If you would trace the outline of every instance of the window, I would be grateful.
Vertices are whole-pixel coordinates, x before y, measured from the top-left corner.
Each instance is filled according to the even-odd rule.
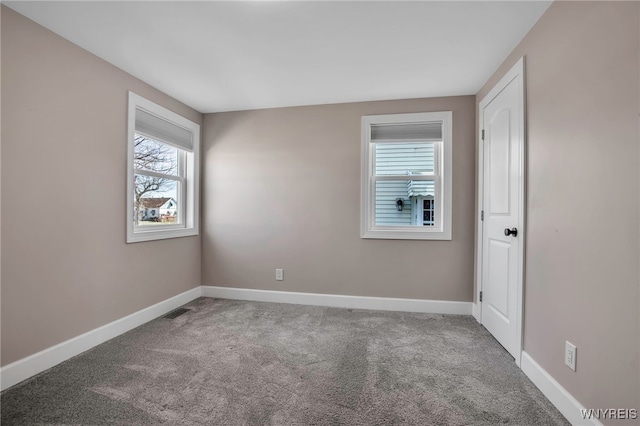
[[[183,117],[129,91],[128,166],[127,211],[127,243],[197,235],[198,231],[199,157],[200,126]]]
[[[423,113],[363,116],[362,121],[362,163],[361,212],[361,237],[385,239],[416,239],[451,240],[452,112]]]

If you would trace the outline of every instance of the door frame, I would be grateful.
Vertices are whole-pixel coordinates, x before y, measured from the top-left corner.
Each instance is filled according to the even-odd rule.
[[[521,244],[518,262],[517,301],[516,324],[518,348],[515,363],[520,367],[523,348],[524,310],[524,283],[526,235],[525,211],[526,205],[526,150],[527,146],[526,139],[526,98],[525,75],[525,58],[521,57],[516,63],[489,92],[479,103],[477,178],[477,217],[476,284],[477,282],[474,307],[474,317],[482,325],[482,305],[480,301],[480,293],[483,287],[483,226],[482,215],[484,199],[484,142],[482,138],[482,132],[484,125],[484,109],[513,79],[518,79],[521,90],[519,94],[519,104],[521,112],[520,141],[520,153],[519,166],[520,170],[519,189],[519,224],[518,235]]]

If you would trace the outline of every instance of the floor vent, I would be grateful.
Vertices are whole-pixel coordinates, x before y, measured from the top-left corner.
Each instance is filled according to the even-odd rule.
[[[189,309],[183,308],[179,308],[177,309],[172,311],[165,315],[163,318],[172,319],[176,318],[179,316],[184,314],[185,313],[190,311]]]

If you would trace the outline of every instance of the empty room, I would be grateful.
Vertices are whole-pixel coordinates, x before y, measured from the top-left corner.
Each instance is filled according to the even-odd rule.
[[[4,425],[640,425],[640,1],[1,1],[0,283],[0,422]]]

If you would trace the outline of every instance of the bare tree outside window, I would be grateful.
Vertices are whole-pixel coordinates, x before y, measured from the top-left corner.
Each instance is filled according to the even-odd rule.
[[[157,176],[156,174],[171,176],[177,176],[178,172],[178,149],[166,144],[161,143],[137,134],[136,133],[134,141],[134,168],[139,172],[134,175],[134,193],[135,215],[135,223],[137,226],[144,208],[142,199],[155,193],[169,191],[175,188],[176,180],[168,177]],[[144,174],[145,171],[152,172],[154,174]]]

